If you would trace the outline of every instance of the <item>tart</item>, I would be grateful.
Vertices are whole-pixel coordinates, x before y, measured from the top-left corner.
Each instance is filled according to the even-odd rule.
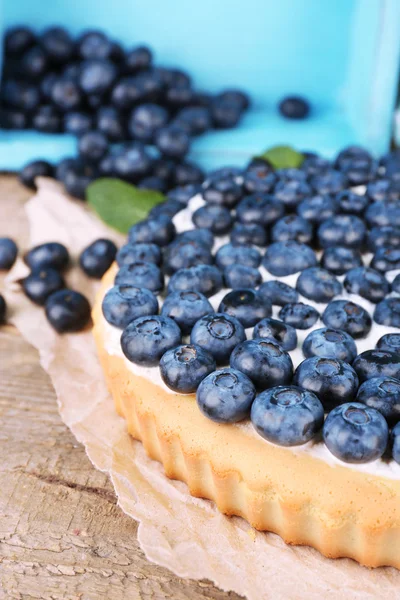
[[[162,463],[167,476],[185,482],[192,495],[214,501],[222,513],[244,517],[256,530],[275,532],[288,544],[312,546],[329,558],[349,557],[368,567],[389,566],[400,568],[400,465],[381,451],[371,462],[345,462],[332,452],[322,440],[320,433],[298,445],[286,446],[274,442],[259,433],[248,418],[234,422],[215,422],[200,409],[196,393],[178,393],[166,385],[157,366],[148,366],[141,359],[130,361],[121,349],[121,329],[105,318],[102,306],[106,295],[118,279],[118,266],[116,262],[104,276],[93,310],[94,335],[105,378],[119,415],[125,419],[130,436],[142,442],[149,457]],[[189,229],[192,216],[205,202],[196,196],[174,221],[178,231]],[[378,338],[392,329],[373,323],[373,336],[363,339],[357,349],[373,348]],[[214,309],[226,295],[227,289],[212,296]],[[293,355],[294,362],[299,364],[303,357],[298,346]],[[299,268],[303,273],[314,266],[308,263]],[[339,304],[348,298],[345,293],[337,296]],[[304,339],[310,331],[297,330]],[[360,374],[365,366],[359,354]],[[360,337],[355,329],[352,333],[358,342]],[[307,287],[307,279],[303,277],[302,285]],[[332,397],[325,402],[335,404]]]

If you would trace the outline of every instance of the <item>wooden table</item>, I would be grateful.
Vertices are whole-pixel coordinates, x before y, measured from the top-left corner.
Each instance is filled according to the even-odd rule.
[[[0,599],[86,600],[189,599],[239,599],[236,594],[222,592],[206,581],[198,582],[179,578],[168,571],[147,561],[137,542],[137,524],[119,509],[111,484],[105,475],[94,469],[81,446],[62,422],[58,413],[54,391],[50,379],[40,366],[37,351],[24,341],[14,328],[6,325],[0,328]],[[22,248],[26,248],[27,226],[24,220],[23,204],[30,195],[11,175],[0,175],[0,235],[13,235]]]

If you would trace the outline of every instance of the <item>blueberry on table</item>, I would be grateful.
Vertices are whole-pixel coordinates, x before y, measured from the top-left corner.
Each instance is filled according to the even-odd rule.
[[[400,297],[388,297],[377,304],[373,316],[373,318],[376,323],[390,327],[400,328]]]
[[[211,354],[199,346],[186,344],[169,350],[161,357],[160,364],[160,373],[164,382],[169,388],[178,393],[185,394],[189,394],[195,392],[202,380],[216,369],[216,364],[215,360]]]
[[[74,111],[65,113],[63,120],[63,130],[67,133],[79,137],[85,133],[93,129],[94,124],[93,119],[91,115],[85,112],[77,111]]]
[[[128,127],[130,133],[133,138],[148,143],[152,143],[156,134],[159,130],[167,125],[169,117],[168,111],[164,108],[156,104],[148,103],[140,105],[133,109],[129,118]]]
[[[293,375],[293,363],[288,353],[284,351],[281,345],[271,339],[267,339],[259,338],[259,339],[243,341],[233,351],[230,358],[230,366],[244,373],[252,380],[256,387],[262,390],[266,389],[279,385],[285,385],[291,382]]]
[[[292,240],[285,242],[274,242],[268,247],[262,261],[263,266],[273,275],[280,277],[290,275],[301,271],[309,267],[317,266],[317,259],[313,250],[308,246]]]
[[[255,288],[261,284],[262,280],[261,274],[258,269],[241,264],[233,264],[228,266],[223,270],[223,274],[225,285],[228,288],[234,289],[243,288]]]
[[[96,129],[104,135],[110,142],[122,142],[126,137],[125,125],[124,120],[118,110],[112,106],[101,106],[98,110],[96,116]]]
[[[313,393],[295,386],[277,386],[263,392],[256,397],[251,407],[251,421],[257,432],[264,438],[273,443],[287,447],[301,445],[313,439],[322,426],[324,419],[324,409],[318,397]]]
[[[212,123],[210,110],[206,107],[200,106],[187,106],[178,111],[175,120],[178,126],[187,126],[190,134],[193,135],[198,135],[212,128]]]
[[[304,340],[302,348],[304,356],[308,358],[315,356],[336,358],[351,364],[357,355],[357,348],[353,338],[347,332],[325,327],[311,331]]]
[[[268,239],[266,229],[261,225],[253,223],[234,223],[230,236],[230,240],[232,244],[253,244],[262,247],[267,245]]]
[[[68,266],[70,258],[68,250],[63,244],[56,242],[50,242],[41,244],[33,248],[25,254],[24,259],[25,262],[32,270],[44,267],[51,267],[59,271],[63,270]]]
[[[52,177],[54,173],[54,169],[52,165],[48,162],[44,160],[36,160],[26,164],[20,171],[18,176],[21,183],[27,187],[36,190],[36,186],[35,181],[36,177]]]
[[[202,243],[195,241],[184,240],[175,240],[164,249],[163,262],[163,268],[166,274],[171,274],[179,270],[179,269],[192,267],[201,264],[207,264],[211,265],[213,262],[213,258],[210,249],[206,248]]]
[[[21,58],[21,71],[26,79],[37,80],[41,78],[45,74],[49,67],[49,59],[45,51],[39,46],[34,46],[26,51]]]
[[[299,302],[295,303],[288,303],[279,310],[279,318],[286,324],[300,330],[308,329],[316,323],[320,316],[317,310],[312,306]]]
[[[176,291],[198,291],[208,297],[212,296],[222,289],[223,284],[222,275],[218,268],[213,265],[197,265],[197,266],[179,270],[172,275],[168,284],[168,293]]]
[[[164,286],[164,277],[158,266],[153,263],[145,262],[137,262],[128,264],[122,266],[115,277],[115,285],[126,285],[146,288],[156,293],[160,292]]]
[[[341,293],[342,289],[342,285],[331,272],[319,267],[311,267],[301,272],[297,280],[296,287],[297,291],[305,297],[319,303],[327,303],[335,296]]]
[[[228,89],[220,93],[217,97],[222,100],[238,106],[239,109],[243,111],[248,109],[250,105],[250,99],[248,95],[241,90],[235,89]]]
[[[298,300],[298,292],[293,288],[284,282],[277,280],[270,280],[261,284],[258,290],[258,294],[263,298],[270,301],[273,305],[284,306],[289,303],[296,303]]]
[[[154,315],[158,313],[158,301],[154,293],[146,288],[142,288],[129,285],[116,285],[107,292],[102,303],[102,311],[105,318],[111,325],[123,329],[132,321],[137,318],[143,316]]]
[[[321,401],[327,412],[336,406],[350,401],[355,398],[359,384],[359,380],[356,372],[351,365],[339,359],[334,358],[314,356],[306,359],[298,366],[294,374],[293,383],[308,391],[315,393]]]
[[[324,324],[328,327],[335,329],[342,330],[349,334],[355,339],[364,338],[368,335],[372,325],[372,321],[370,316],[366,310],[361,306],[350,301],[344,300],[333,300],[328,304],[321,317]]]
[[[356,401],[364,404],[379,411],[383,415],[390,426],[393,426],[400,421],[400,380],[390,377],[374,377],[363,382],[358,391]]]
[[[57,178],[59,178],[63,184],[67,192],[72,196],[81,200],[85,200],[86,196],[86,190],[89,184],[96,179],[98,175],[98,171],[96,166],[85,163],[82,159],[78,158],[73,160],[68,159],[62,161],[57,169]]]
[[[155,135],[155,144],[162,155],[172,158],[177,159],[183,158],[188,152],[190,148],[190,137],[180,126],[168,125],[170,126],[163,127],[158,130]]]
[[[242,112],[241,108],[236,104],[224,99],[216,97],[212,102],[210,107],[212,120],[215,128],[218,129],[228,129],[236,126],[241,118]]]
[[[100,279],[109,268],[116,258],[117,248],[112,240],[100,238],[93,242],[82,251],[79,259],[79,263],[83,271],[90,277]]]
[[[18,252],[18,248],[15,242],[10,238],[6,237],[2,237],[0,240],[0,270],[9,270],[13,265],[17,257]]]
[[[197,209],[192,216],[192,221],[196,227],[210,229],[213,234],[218,235],[226,234],[230,229],[232,225],[232,217],[230,211],[225,207],[213,204],[208,204]]]
[[[400,333],[393,333],[389,334],[384,334],[378,341],[376,345],[376,349],[387,350],[400,354]]]
[[[258,224],[267,227],[275,222],[284,215],[285,210],[283,204],[273,196],[263,193],[257,193],[245,197],[240,201],[236,208],[236,218],[240,223],[249,224]]]
[[[324,251],[321,258],[321,266],[335,275],[342,275],[354,268],[362,266],[363,264],[360,252],[353,248],[349,248],[341,246],[330,246]]]
[[[286,324],[281,321],[267,317],[258,322],[255,326],[253,332],[253,339],[266,338],[274,340],[286,351],[294,350],[297,346],[297,331],[291,326]]]
[[[218,423],[234,423],[242,420],[248,416],[253,401],[256,395],[256,390],[251,380],[243,373],[234,369],[229,368],[225,368],[216,371],[207,376],[200,384],[197,390],[196,398],[199,409],[206,417]]]
[[[182,335],[178,326],[175,321],[167,317],[158,315],[151,315],[137,318],[129,323],[124,330],[121,337],[121,347],[124,354],[129,361],[144,366],[157,366],[163,354],[168,350],[181,344]]]
[[[305,99],[301,97],[297,96],[288,96],[282,100],[279,104],[279,111],[282,116],[288,119],[299,120],[306,118],[310,112],[310,106],[309,102]]]
[[[383,416],[376,410],[357,402],[350,402],[337,407],[329,413],[325,421],[323,429],[323,436],[325,444],[331,453],[343,462],[359,464],[371,462],[381,457],[385,452],[388,442],[389,433],[388,426]]]
[[[83,33],[80,37],[77,43],[77,51],[81,58],[86,59],[104,59],[110,57],[112,50],[112,43],[102,31],[91,30]]]
[[[365,381],[372,378],[384,376],[400,379],[400,356],[396,353],[390,350],[372,349],[363,352],[356,357],[352,364],[361,382]]]
[[[313,225],[317,225],[324,222],[335,215],[338,210],[337,205],[331,196],[327,195],[315,195],[308,198],[308,197],[303,200],[297,205],[296,210],[298,215]]]
[[[219,268],[223,269],[228,266],[239,264],[255,268],[259,267],[261,260],[261,256],[257,249],[250,245],[237,245],[229,243],[220,247],[216,254],[215,259],[216,264]]]
[[[34,112],[31,120],[33,129],[43,133],[59,133],[62,128],[62,120],[61,116],[59,112],[53,105],[47,104],[43,104],[38,107]]]
[[[0,323],[4,323],[5,321],[6,316],[7,308],[6,302],[3,296],[3,295],[0,294]]]
[[[117,151],[114,156],[114,168],[116,176],[127,181],[136,182],[145,176],[149,175],[151,169],[152,159],[144,146],[140,142],[136,142]]]
[[[131,264],[135,262],[150,262],[159,265],[161,261],[161,251],[159,245],[152,243],[130,243],[128,242],[117,251],[116,258],[117,263],[120,267],[124,265]]]
[[[14,109],[8,109],[2,108],[0,111],[0,125],[3,129],[8,130],[22,130],[28,128],[28,117],[25,113],[20,110]]]
[[[37,109],[40,103],[40,92],[36,86],[26,82],[14,80],[5,80],[2,85],[2,100],[4,104],[10,107],[21,110],[23,113],[31,112]]]
[[[150,49],[146,46],[139,46],[126,52],[124,62],[124,70],[128,73],[133,74],[141,70],[147,69],[151,66],[152,60],[152,53]]]
[[[43,32],[40,37],[40,42],[46,53],[50,61],[55,64],[58,65],[69,62],[74,54],[75,46],[74,42],[68,32],[62,27],[50,27]]]
[[[377,303],[384,299],[390,290],[389,284],[384,275],[371,268],[365,267],[358,267],[348,271],[343,283],[346,291],[352,294],[357,294],[373,303]]]
[[[254,326],[259,321],[267,317],[271,316],[271,303],[261,298],[254,289],[238,289],[227,293],[219,304],[218,312],[230,315],[238,319],[242,324],[246,328]]]
[[[67,112],[79,109],[83,102],[83,96],[77,82],[69,78],[59,78],[53,85],[51,91],[51,100],[60,111]]]
[[[200,346],[211,353],[218,364],[226,364],[229,360],[232,351],[238,344],[246,339],[245,329],[238,319],[229,315],[221,313],[214,314],[206,315],[197,321],[192,330],[190,338],[191,343]]]
[[[188,87],[174,86],[169,86],[165,91],[164,97],[164,101],[168,107],[172,110],[178,110],[181,108],[190,106],[194,100],[194,93],[192,89]],[[185,122],[180,121],[179,126],[183,129],[185,126]],[[190,127],[188,127],[188,133],[190,133]],[[174,121],[174,126],[178,123]]]
[[[51,267],[41,267],[43,268],[34,269],[27,277],[22,280],[22,288],[26,296],[33,302],[39,305],[43,306],[50,295],[55,292],[64,288],[65,284],[64,280],[58,270]]]
[[[4,44],[6,57],[11,57],[18,58],[27,50],[35,44],[36,38],[34,34],[30,28],[23,26],[17,26],[7,30],[5,34]]]
[[[351,248],[359,248],[363,244],[366,234],[366,227],[363,220],[355,215],[348,215],[340,214],[332,217],[320,224],[317,234],[319,243],[322,248],[326,248],[332,246],[339,246]]]
[[[282,242],[292,240],[302,243],[311,243],[313,236],[313,230],[312,226],[308,221],[301,217],[296,215],[288,215],[278,220],[273,226],[271,232],[271,238],[273,242]]]
[[[79,76],[79,84],[82,90],[86,94],[105,94],[110,90],[117,76],[117,69],[115,65],[108,60],[102,59],[91,59],[83,61],[81,64]]]
[[[208,299],[202,293],[195,291],[176,291],[167,295],[165,299],[161,310],[161,314],[173,319],[177,323],[184,334],[189,334],[197,321],[204,316],[210,314],[214,313],[214,309]]]
[[[392,429],[390,437],[390,445],[393,459],[398,463],[400,464],[400,423],[399,423]]]
[[[128,239],[130,243],[154,243],[160,246],[164,246],[170,243],[174,239],[176,232],[174,225],[168,217],[164,216],[160,216],[155,219],[148,219],[138,222],[129,229]]]
[[[108,141],[104,134],[99,131],[91,131],[83,134],[80,138],[78,144],[78,150],[83,159],[89,162],[97,163],[105,156],[108,150]]]
[[[45,305],[45,311],[47,319],[54,329],[59,333],[74,332],[82,330],[90,321],[91,315],[91,309],[87,298],[78,292],[68,289],[62,289],[51,294],[47,299]]]

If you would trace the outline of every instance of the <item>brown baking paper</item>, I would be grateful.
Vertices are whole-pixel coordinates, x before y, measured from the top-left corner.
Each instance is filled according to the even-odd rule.
[[[39,350],[41,363],[50,376],[56,391],[61,417],[85,449],[94,466],[110,475],[120,506],[124,512],[139,522],[138,540],[148,559],[168,568],[179,576],[198,579],[208,578],[223,590],[232,590],[252,600],[272,599],[276,600],[325,598],[336,599],[386,599],[400,598],[400,572],[391,568],[369,570],[348,559],[328,560],[311,548],[286,546],[277,535],[257,532],[242,519],[226,517],[217,510],[212,502],[191,497],[183,483],[167,479],[160,464],[148,458],[139,442],[132,440],[127,433],[124,420],[118,416],[106,388],[90,330],[83,333],[59,336],[47,324],[43,310],[31,304],[23,295],[15,282],[28,271],[20,260],[7,278],[5,294],[10,307],[10,320],[27,340]],[[25,205],[30,227],[31,245],[47,241],[60,241],[69,248],[75,261],[79,253],[88,243],[101,236],[111,237],[121,244],[122,238],[107,228],[80,203],[70,200],[53,180],[40,179],[38,193]],[[92,300],[98,284],[90,281],[75,267],[66,275],[70,285],[83,292]]]

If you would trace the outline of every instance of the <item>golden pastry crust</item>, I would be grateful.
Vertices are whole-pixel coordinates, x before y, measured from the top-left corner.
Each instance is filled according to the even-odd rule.
[[[194,395],[171,394],[147,379],[133,374],[123,358],[108,354],[105,348],[105,330],[100,301],[111,284],[116,270],[113,266],[104,277],[93,311],[94,334],[107,385],[114,400],[117,412],[126,419],[129,433],[143,444],[148,455],[163,464],[167,476],[185,482],[193,496],[214,500],[221,512],[242,517],[258,530],[271,531],[280,535],[286,543],[312,546],[328,557],[349,557],[368,567],[391,566],[400,568],[400,481],[381,477],[341,466],[332,466],[313,455],[296,453],[289,449],[270,444],[238,427],[214,423],[199,412]]]

